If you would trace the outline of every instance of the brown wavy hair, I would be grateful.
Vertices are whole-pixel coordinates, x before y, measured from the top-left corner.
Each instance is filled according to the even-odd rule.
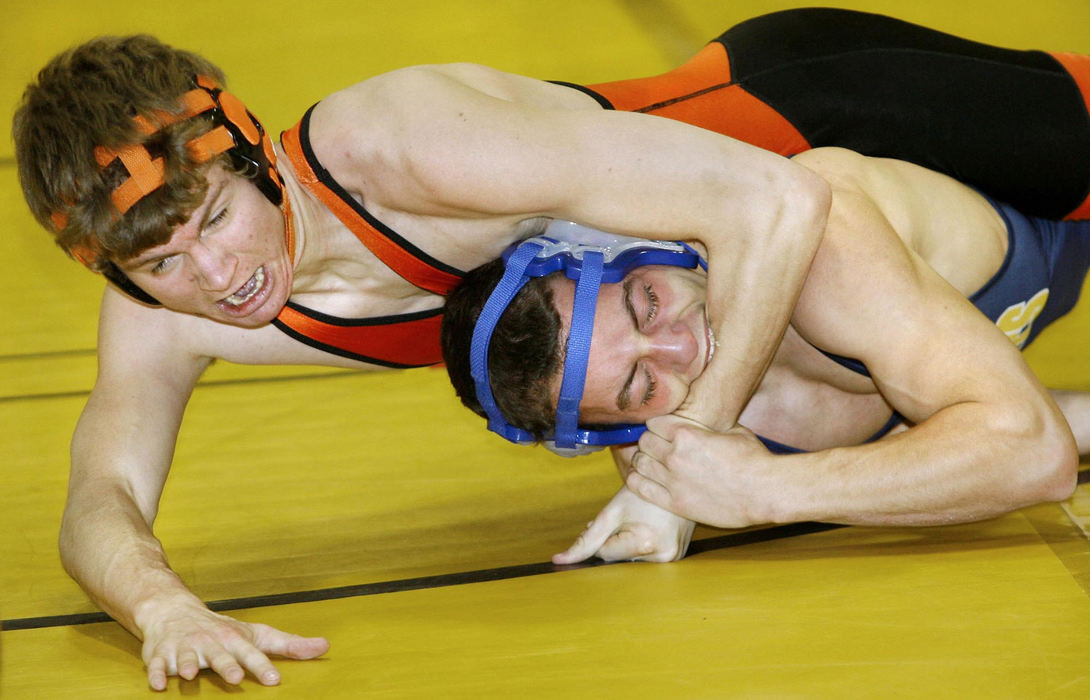
[[[140,114],[156,125],[155,112],[181,113],[179,98],[193,87],[196,75],[206,75],[225,87],[225,76],[218,67],[196,54],[173,48],[146,34],[122,37],[102,36],[56,56],[39,73],[36,81],[27,87],[14,117],[13,130],[20,183],[26,200],[35,218],[54,235],[56,243],[70,255],[75,247],[92,250],[111,260],[124,260],[167,241],[175,227],[187,220],[206,195],[208,169],[215,162],[231,163],[227,155],[198,164],[185,144],[211,128],[209,120],[201,118],[179,121],[148,136],[138,130],[132,118]],[[131,207],[122,217],[112,205],[111,194],[129,175],[118,163],[102,169],[94,157],[95,146],[114,147],[141,143],[165,162],[164,184]],[[100,271],[106,261],[99,259],[91,265]]]

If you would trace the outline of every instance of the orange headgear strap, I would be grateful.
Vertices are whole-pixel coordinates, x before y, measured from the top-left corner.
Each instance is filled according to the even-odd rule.
[[[91,238],[85,243],[81,243],[74,245],[69,248],[69,252],[75,259],[86,267],[93,269],[95,263],[103,257],[101,248],[96,239]]]
[[[232,94],[221,91],[214,79],[199,75],[196,80],[198,87],[186,92],[180,99],[182,110],[176,114],[160,110],[153,113],[151,119],[139,114],[132,119],[140,133],[150,136],[171,125],[219,108],[228,122],[253,146],[260,144],[272,171],[275,164],[275,154],[268,136],[260,131],[248,114],[242,102]],[[134,204],[163,185],[165,169],[162,157],[153,157],[144,144],[129,144],[116,147],[96,146],[94,155],[100,168],[104,169],[119,161],[129,176],[117,186],[111,195],[111,201],[119,216],[123,216]],[[239,145],[228,127],[221,123],[209,131],[188,141],[186,147],[196,163],[203,163]],[[70,251],[77,260],[88,266],[101,255],[95,244],[72,246]],[[68,218],[66,211],[58,210],[51,215],[51,220],[58,231],[67,226]],[[278,181],[274,170],[270,175]]]

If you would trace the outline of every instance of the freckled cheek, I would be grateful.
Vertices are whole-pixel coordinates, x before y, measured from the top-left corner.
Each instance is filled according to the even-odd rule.
[[[240,247],[246,249],[251,249],[259,244],[263,244],[265,242],[258,240],[258,236],[253,233],[252,229],[247,229],[241,237],[239,244]]]

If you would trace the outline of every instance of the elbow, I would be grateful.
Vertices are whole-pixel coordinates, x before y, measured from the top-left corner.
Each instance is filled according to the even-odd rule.
[[[832,204],[832,189],[829,182],[825,178],[806,168],[800,168],[795,177],[795,181],[791,189],[797,200],[795,204],[802,214],[810,218],[816,230],[823,231],[826,224]]]
[[[1073,439],[1058,441],[1048,447],[1044,454],[1048,454],[1045,472],[1040,484],[1039,500],[1053,502],[1062,501],[1071,497],[1077,485],[1079,458]]]
[[[1074,438],[1066,422],[1055,411],[1043,411],[1030,419],[1022,432],[1024,448],[1021,453],[1022,472],[1026,480],[1023,484],[1026,504],[1063,501],[1071,496],[1077,484],[1079,456]]]
[[[785,214],[792,223],[790,227],[793,248],[800,249],[807,241],[798,239],[799,233],[803,232],[808,237],[811,253],[816,253],[824,234],[832,204],[832,190],[827,180],[808,169],[800,167],[782,190],[783,195],[781,215]]]
[[[63,568],[70,576],[73,575],[74,565],[74,560],[76,549],[74,545],[75,535],[72,521],[67,508],[62,518],[58,538],[58,547],[60,559]]]

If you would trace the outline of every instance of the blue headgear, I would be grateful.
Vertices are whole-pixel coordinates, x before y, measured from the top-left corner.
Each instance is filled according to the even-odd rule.
[[[697,252],[684,243],[639,239],[609,234],[566,221],[552,221],[543,234],[512,245],[503,255],[506,265],[504,274],[484,305],[474,328],[470,352],[471,373],[475,383],[478,401],[488,417],[488,428],[512,442],[523,443],[533,442],[533,435],[506,422],[494,399],[488,374],[488,351],[494,329],[510,302],[530,279],[561,271],[576,283],[570,330],[566,352],[554,434],[545,438],[560,448],[574,448],[578,445],[597,446],[635,442],[645,429],[644,425],[619,425],[607,430],[595,431],[580,428],[578,408],[583,394],[597,300],[601,283],[618,283],[634,268],[645,265],[669,265],[691,268],[707,266]]]

